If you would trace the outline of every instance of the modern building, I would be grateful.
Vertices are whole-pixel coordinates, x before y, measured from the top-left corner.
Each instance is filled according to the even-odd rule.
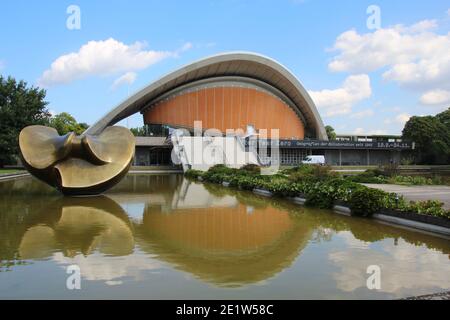
[[[361,165],[400,161],[400,151],[410,149],[410,144],[399,141],[399,137],[363,137],[339,136],[337,141],[329,141],[322,121],[314,103],[301,83],[287,68],[270,58],[252,53],[234,52],[212,56],[185,66],[160,78],[123,102],[88,129],[88,133],[97,134],[107,127],[135,113],[140,112],[147,130],[146,137],[138,137],[136,145],[135,165],[165,165],[170,163],[171,140],[167,138],[173,128],[184,128],[192,132],[195,121],[201,121],[203,130],[212,129],[220,130],[224,134],[230,129],[244,136],[247,127],[254,128],[255,133],[260,134],[260,142],[271,144],[275,143],[271,136],[271,129],[278,129],[281,165],[297,164],[308,154],[325,154],[328,163],[336,165],[341,164]],[[265,129],[268,134],[262,135]]]

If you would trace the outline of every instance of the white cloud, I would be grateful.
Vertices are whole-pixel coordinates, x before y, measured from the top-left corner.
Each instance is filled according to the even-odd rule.
[[[192,43],[188,42],[184,44],[178,51],[178,53],[180,53],[188,50],[192,48],[193,47]]]
[[[404,33],[411,33],[411,34],[429,31],[437,28],[438,24],[436,20],[423,20],[408,27],[409,26],[398,25],[394,26],[394,28]]]
[[[403,125],[412,117],[410,115],[406,113],[401,113],[403,114],[400,114],[395,117],[395,121],[400,124]]]
[[[436,89],[437,90],[432,90],[428,91],[421,96],[420,101],[422,104],[427,105],[440,105],[449,104],[450,102],[450,91],[446,90]]]
[[[369,135],[385,135],[389,133],[386,130],[382,129],[377,129],[379,130],[375,130],[369,131]]]
[[[384,120],[384,124],[389,125],[395,123],[397,123],[401,125],[401,126],[405,126],[404,125],[411,117],[409,114],[405,113],[400,113],[402,114],[398,114],[396,117],[392,118],[387,118]]]
[[[356,128],[353,133],[357,135],[359,135],[364,134],[364,129],[362,128]]]
[[[372,130],[366,130],[362,128],[356,128],[353,133],[353,134],[358,135],[386,135],[387,133],[387,131],[382,129]]]
[[[372,116],[374,115],[374,111],[372,109],[369,109],[354,113],[352,113],[349,118],[360,119]]]
[[[114,81],[111,87],[112,90],[114,90],[121,86],[126,84],[130,85],[134,83],[137,77],[137,74],[134,72],[127,72],[118,78]]]
[[[358,289],[367,291],[367,266],[374,264],[379,265],[382,271],[381,289],[377,292],[390,294],[394,298],[400,298],[444,290],[448,290],[449,282],[447,275],[450,271],[450,267],[447,256],[437,250],[429,249],[426,245],[414,244],[409,243],[400,238],[395,243],[386,239],[378,242],[376,248],[367,249],[367,243],[356,239],[350,232],[341,232],[337,235],[345,241],[349,249],[345,250],[338,249],[328,254],[329,262],[336,268],[333,275],[337,288],[346,292],[353,292]]]
[[[326,116],[332,116],[350,113],[353,105],[360,101],[361,101],[370,97],[372,93],[369,76],[365,74],[355,75],[347,77],[341,88],[333,89],[326,89],[318,91],[309,91],[309,93],[321,112]]]
[[[450,16],[450,9],[447,10],[447,15]]]
[[[164,59],[171,57],[176,57],[180,53],[192,48],[192,43],[185,43],[181,48],[174,51],[165,51],[145,50],[146,44],[142,42],[138,42],[128,45],[114,39],[110,38],[102,41],[90,41],[82,46],[78,51],[63,55],[59,57],[52,63],[50,68],[44,72],[38,82],[42,86],[48,86],[67,83],[90,76],[106,76],[119,73],[139,70],[144,69]]]
[[[360,34],[354,30],[347,31],[339,35],[331,51],[338,52],[329,64],[329,70],[336,72],[370,72],[384,68],[388,68],[383,74],[384,79],[396,82],[404,86],[423,89],[450,88],[450,33],[442,35],[432,32],[437,26],[436,20],[423,20],[411,26],[398,25],[368,33]]]
[[[79,266],[82,271],[82,277],[91,281],[103,281],[109,285],[116,285],[121,284],[121,279],[125,277],[138,280],[142,278],[142,274],[146,271],[157,270],[161,268],[160,262],[139,252],[126,256],[118,256],[113,259],[105,260],[106,259],[97,252],[87,255],[82,255],[80,254],[73,257],[64,256],[60,251],[53,254],[52,259],[56,262],[64,267],[75,264]]]

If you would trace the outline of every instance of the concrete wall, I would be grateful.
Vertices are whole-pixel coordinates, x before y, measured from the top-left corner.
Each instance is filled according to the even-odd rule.
[[[281,148],[280,155],[281,165],[299,165],[304,157],[309,154],[320,155],[325,155],[326,163],[330,165],[379,165],[388,164],[392,161],[399,164],[401,163],[401,152],[394,150],[323,150],[291,149],[285,149]],[[167,165],[172,164],[170,157],[171,148],[140,147],[136,147],[134,166]]]
[[[401,160],[401,155],[400,151],[392,150],[324,150],[320,151],[318,150],[313,152],[315,154],[324,154],[326,159],[327,164],[332,165],[378,165],[387,164],[391,162],[391,161],[400,164]]]

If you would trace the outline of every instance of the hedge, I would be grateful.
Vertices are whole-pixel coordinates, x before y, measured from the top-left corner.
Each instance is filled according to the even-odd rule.
[[[204,172],[193,170],[189,170],[185,173],[186,177],[196,179],[201,176],[203,181],[220,184],[224,182],[229,182],[230,186],[244,190],[265,189],[277,196],[286,197],[293,197],[301,195],[306,197],[305,205],[326,209],[332,207],[336,201],[347,203],[354,215],[369,216],[383,208],[388,209],[440,217],[450,218],[450,211],[445,210],[442,203],[437,201],[407,202],[403,197],[396,194],[366,187],[356,182],[331,174],[326,173],[327,169],[293,169],[285,170],[278,174],[271,176],[264,176],[259,174],[259,168],[255,167],[238,169],[234,169],[221,165],[217,165]]]

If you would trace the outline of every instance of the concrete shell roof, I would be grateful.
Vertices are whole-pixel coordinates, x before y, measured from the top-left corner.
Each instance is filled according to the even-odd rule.
[[[108,126],[112,125],[129,116],[140,111],[160,96],[180,86],[199,80],[227,76],[235,76],[252,78],[266,83],[281,91],[293,102],[305,119],[307,127],[314,128],[318,139],[327,140],[326,132],[322,121],[313,101],[298,79],[286,68],[275,60],[258,54],[245,52],[224,53],[205,58],[180,68],[164,76],[132,95],[109,112],[97,122],[87,129],[86,134],[98,134]]]

